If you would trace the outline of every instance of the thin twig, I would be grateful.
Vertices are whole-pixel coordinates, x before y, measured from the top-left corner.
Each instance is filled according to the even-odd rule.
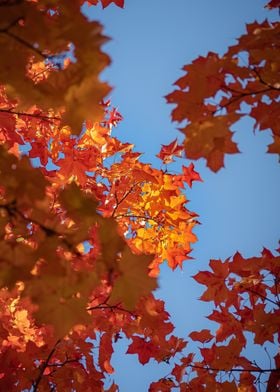
[[[29,223],[31,222],[32,223],[38,226],[46,235],[48,237],[54,236],[61,237],[61,241],[66,245],[68,249],[72,252],[78,257],[82,256],[82,253],[77,250],[73,245],[72,243],[67,240],[68,239],[64,237],[63,238],[64,234],[57,231],[52,228],[46,226],[42,223],[31,217],[26,217],[23,212],[18,209],[16,205],[16,201],[14,200],[13,202],[7,205],[1,205],[1,208],[3,208],[7,211],[9,215],[13,216],[18,215],[25,221]]]
[[[188,366],[194,369],[200,369],[209,371],[224,372],[228,373],[233,372],[237,372],[241,373],[242,372],[259,373],[278,372],[280,372],[280,368],[270,369],[272,368],[266,369],[260,369],[262,368],[257,369],[239,368],[226,369],[220,368],[211,367],[207,366],[193,365],[188,365]]]
[[[245,288],[245,290],[253,294],[258,296],[264,300],[273,304],[279,307],[280,307],[280,303],[277,302],[272,300],[264,295],[263,295],[260,293],[256,291],[249,288]]]
[[[269,89],[276,90],[276,91],[280,91],[280,88],[278,87],[276,87],[265,81],[262,77],[260,73],[256,68],[257,67],[252,66],[251,69],[257,76],[257,77],[259,81],[260,82],[265,85],[269,87]]]
[[[7,30],[3,30],[0,32],[12,38],[16,41],[34,52],[39,55],[39,56],[45,60],[47,60],[49,57],[33,45],[23,39],[15,34]]]
[[[62,367],[69,363],[79,362],[78,359],[66,359],[65,361],[61,362],[55,362],[47,365],[47,367]]]
[[[150,220],[156,222],[154,223],[158,223],[158,221],[154,218],[143,215],[127,214],[119,214],[114,216],[116,217],[114,218],[120,218],[124,217],[125,218],[129,218],[142,219],[148,221]]]
[[[129,190],[120,198],[122,199],[118,199],[117,193],[115,192],[116,205],[112,214],[111,217],[114,217],[117,209],[122,202],[130,195],[128,194],[131,194],[134,188],[138,185],[139,185],[140,182],[136,182],[138,183],[133,184]]]
[[[36,392],[38,391],[38,387],[42,379],[45,369],[49,366],[49,362],[54,354],[58,345],[61,341],[59,338],[55,344],[53,348],[50,352],[46,360],[46,361],[43,362],[40,367],[40,371],[38,376],[32,385],[33,389],[32,392]]]
[[[52,121],[56,121],[54,120],[60,121],[61,119],[61,118],[53,116],[47,116],[39,114],[15,111],[12,109],[6,109],[0,108],[0,112],[20,116],[24,116],[41,119],[41,120]]]
[[[89,307],[85,310],[89,311],[96,310],[108,310],[113,311],[115,310],[124,312],[129,314],[134,318],[136,319],[138,316],[132,312],[117,305],[109,305],[105,303],[103,303],[98,305],[90,307]]]

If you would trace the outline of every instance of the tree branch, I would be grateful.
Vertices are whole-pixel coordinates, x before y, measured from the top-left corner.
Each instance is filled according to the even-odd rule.
[[[133,317],[135,320],[138,316],[136,314],[128,310],[123,308],[118,305],[109,305],[105,303],[101,303],[101,304],[95,306],[89,307],[86,309],[87,311],[98,310],[108,310],[113,311],[115,310],[127,313]]]
[[[225,109],[232,104],[244,98],[244,97],[262,94],[264,94],[269,91],[272,90],[272,87],[269,87],[261,90],[255,91],[246,92],[236,91],[232,89],[227,86],[224,86],[223,89],[225,92],[229,92],[237,94],[239,95],[233,96],[223,105],[219,105],[219,107],[211,114],[215,114],[217,113],[223,109]],[[280,91],[280,89],[274,88],[273,89]]]
[[[153,221],[158,224],[158,221],[154,218],[143,215],[127,214],[119,214],[114,216],[116,217],[114,218],[120,218],[124,217],[127,218],[131,218],[140,219],[148,221],[150,220]]]
[[[74,247],[72,243],[67,240],[68,239],[64,237],[64,234],[57,231],[52,228],[46,226],[42,223],[31,217],[26,217],[22,211],[18,209],[16,205],[16,201],[15,200],[11,203],[6,205],[0,205],[0,207],[5,209],[11,217],[12,216],[19,215],[22,219],[28,223],[32,223],[38,226],[45,233],[47,237],[54,236],[61,237],[62,242],[66,245],[68,249],[78,257],[82,256],[82,253],[81,253]]]
[[[117,209],[122,202],[130,195],[128,194],[131,194],[134,188],[138,185],[139,185],[140,182],[136,182],[138,183],[133,184],[129,190],[120,198],[122,199],[118,199],[117,193],[115,192],[116,205],[113,212],[111,217],[114,217]]]
[[[39,374],[35,381],[32,384],[33,389],[32,392],[37,392],[38,390],[39,385],[42,379],[45,369],[49,366],[49,362],[54,354],[58,345],[61,341],[59,338],[55,344],[53,348],[50,352],[46,360],[46,361],[43,362],[39,368],[40,370]]]
[[[273,90],[280,91],[280,88],[278,87],[276,87],[265,81],[262,77],[260,73],[257,69],[256,67],[252,66],[251,68],[253,72],[257,75],[257,80],[258,78],[259,82],[266,86],[270,89]]]
[[[264,300],[273,304],[279,307],[280,307],[280,303],[272,300],[264,295],[263,295],[260,293],[256,291],[251,289],[252,288],[245,288],[245,290],[253,294],[258,296]]]
[[[33,45],[23,39],[15,34],[9,31],[9,29],[13,26],[9,26],[8,28],[0,30],[0,33],[4,34],[13,39],[24,46],[31,50],[45,60],[49,59],[48,58],[48,56],[46,55],[41,51]]]
[[[13,6],[14,6],[23,2],[23,0],[0,0],[0,7]]]
[[[33,113],[29,113],[23,112],[15,111],[12,109],[6,109],[0,108],[0,112],[5,113],[11,114],[13,115],[24,116],[41,119],[47,121],[56,121],[54,120],[60,121],[61,119],[61,118],[54,116],[47,116]]]
[[[47,365],[47,367],[62,367],[67,364],[70,363],[79,362],[79,360],[77,359],[64,359],[66,360],[62,362],[58,362],[52,363]]]
[[[241,372],[260,373],[276,372],[280,372],[280,368],[268,369],[262,369],[260,368],[256,369],[240,368],[236,368],[228,369],[218,368],[200,365],[190,365],[192,364],[188,365],[188,366],[194,369],[200,369],[210,371],[223,372],[227,373],[236,372],[242,373]]]

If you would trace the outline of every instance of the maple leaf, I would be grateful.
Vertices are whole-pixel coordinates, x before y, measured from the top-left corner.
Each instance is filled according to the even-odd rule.
[[[235,335],[242,346],[245,347],[246,343],[246,340],[243,332],[243,328],[242,324],[238,321],[232,312],[229,312],[228,309],[223,306],[220,306],[220,311],[214,310],[207,318],[220,324],[220,328],[216,331],[216,342],[220,342],[225,340],[232,335]]]
[[[149,392],[159,392],[157,391],[165,392],[169,392],[173,389],[172,388],[176,387],[176,385],[174,381],[170,378],[163,378],[159,380],[159,381],[151,383],[150,387],[149,388]]]
[[[63,207],[66,208],[67,213],[69,217],[76,221],[76,226],[71,224],[69,228],[65,233],[69,239],[73,244],[77,244],[87,239],[89,235],[89,230],[92,225],[97,222],[99,217],[96,212],[97,205],[96,201],[84,194],[78,187],[75,183],[68,186],[60,193],[59,198]]]
[[[139,362],[143,365],[149,362],[150,359],[158,354],[159,349],[157,345],[151,341],[147,341],[143,338],[138,336],[133,336],[132,338],[132,342],[129,346],[126,353],[129,354],[137,354],[139,358]]]
[[[187,158],[192,159],[198,159],[204,157],[207,161],[207,166],[212,170],[216,172],[222,167],[224,166],[224,153],[233,154],[239,152],[236,142],[231,141],[232,133],[228,128],[239,119],[241,115],[235,114],[230,116],[218,116],[210,118],[199,123],[193,123],[180,130],[186,135],[185,144],[185,149]]]
[[[123,8],[124,6],[124,0],[101,0],[101,1],[103,8],[107,7],[109,4],[113,3],[117,5],[119,7]]]
[[[195,331],[190,333],[189,336],[192,340],[196,341],[200,341],[202,343],[209,342],[214,337],[210,332],[208,329],[204,329],[199,332],[195,332]]]
[[[85,118],[97,120],[102,118],[103,110],[99,103],[110,92],[110,87],[106,83],[99,81],[99,74],[110,62],[110,58],[101,51],[101,47],[108,39],[102,35],[102,26],[97,22],[90,22],[81,12],[79,1],[68,2],[63,0],[57,6],[58,12],[52,13],[52,6],[45,5],[44,12],[36,2],[23,2],[14,5],[12,13],[10,8],[4,6],[1,14],[0,25],[7,34],[1,34],[1,39],[5,49],[4,57],[5,61],[0,71],[0,83],[5,84],[9,95],[20,98],[18,108],[24,110],[35,104],[44,109],[54,108],[64,112],[61,120],[70,125],[74,133],[79,134]],[[69,61],[65,67],[59,64],[43,79],[36,82],[30,77],[26,77],[26,70],[32,54],[35,61],[49,60],[49,56],[56,58],[68,51],[70,42],[73,46],[75,53],[75,62]],[[12,56],[14,50],[18,51],[19,57]],[[55,19],[55,23],[50,23],[50,19]],[[23,20],[24,15],[24,24],[19,22]],[[73,14],[75,20],[73,24]],[[55,64],[55,60],[50,61]]]
[[[239,356],[242,347],[239,343],[237,339],[231,339],[227,346],[220,346],[214,345],[210,348],[200,348],[201,355],[202,355],[206,363],[211,363],[211,367],[212,366],[216,368],[219,368],[220,363],[224,364],[223,365],[223,369],[228,370],[232,369],[236,365],[236,360]]]
[[[223,165],[223,153],[234,153],[238,152],[236,144],[232,142],[229,130],[230,126],[238,120],[240,116],[245,114],[242,102],[252,108],[250,115],[256,119],[258,126],[262,129],[267,126],[272,129],[275,138],[279,137],[277,123],[277,108],[279,112],[279,78],[277,74],[279,67],[276,56],[275,38],[280,28],[279,23],[270,23],[266,21],[261,23],[254,23],[247,25],[247,33],[240,37],[237,45],[232,45],[223,57],[211,52],[205,57],[199,57],[190,64],[183,66],[185,73],[175,84],[180,88],[166,96],[167,102],[176,105],[172,112],[172,120],[180,122],[187,120],[187,125],[180,130],[185,134],[185,146],[186,156],[191,159],[206,158],[208,167],[214,171],[218,171]],[[242,66],[236,60],[242,52],[247,52],[248,58],[246,66]],[[279,149],[275,140],[268,152],[277,153]],[[272,8],[276,7],[278,3],[273,1],[267,5]],[[269,97],[269,103],[264,103],[262,97]],[[272,116],[267,117],[268,111]],[[199,84],[197,77],[199,73]]]
[[[114,371],[110,362],[113,352],[112,339],[116,342],[124,335],[132,341],[126,353],[138,355],[140,363],[145,364],[152,358],[159,362],[167,361],[186,348],[186,340],[170,335],[174,328],[163,302],[153,297],[159,266],[165,260],[173,270],[189,257],[191,243],[197,240],[192,231],[198,215],[186,209],[187,196],[182,192],[183,184],[201,180],[192,163],[179,174],[164,172],[140,161],[140,153],[133,151],[133,145],[111,137],[111,131],[123,118],[106,97],[111,87],[100,80],[100,75],[111,61],[101,48],[107,41],[98,22],[90,22],[81,12],[81,4],[124,7],[124,0],[61,0],[55,3],[43,0],[39,2],[23,1],[1,4],[0,23],[2,50],[0,80],[6,87],[0,86],[0,144],[7,145],[0,149],[0,248],[1,252],[0,293],[0,390],[37,390],[70,389],[87,391],[90,385],[99,391],[105,390],[104,379]],[[158,157],[166,164],[181,156],[184,148],[188,158],[205,158],[211,170],[216,171],[223,166],[224,154],[239,152],[232,138],[232,128],[243,115],[248,114],[255,120],[254,129],[271,129],[274,139],[267,152],[279,153],[279,64],[278,60],[280,23],[276,22],[248,23],[246,33],[222,56],[212,52],[183,67],[184,75],[175,83],[178,88],[166,97],[168,102],[176,105],[172,112],[173,121],[186,121],[183,130],[186,139],[182,145],[176,139],[162,147]],[[193,278],[207,287],[200,300],[213,301],[216,307],[207,318],[219,325],[214,333],[207,329],[190,333],[189,337],[204,344],[200,351],[204,361],[195,361],[191,352],[173,367],[171,375],[151,384],[149,391],[169,391],[175,387],[181,390],[254,391],[256,383],[264,371],[240,354],[248,341],[247,336],[251,332],[255,344],[273,343],[279,328],[279,300],[278,295],[279,257],[265,248],[261,256],[245,259],[238,253],[230,260],[210,260],[211,271],[200,271]],[[269,391],[278,387],[279,354],[267,382]],[[34,170],[27,158],[38,158],[44,167]],[[28,144],[31,148],[21,160],[18,145]],[[240,376],[231,382],[223,374],[240,370]],[[279,0],[271,0],[266,7],[273,8],[279,7]],[[116,392],[118,388],[113,382],[107,391]],[[246,60],[241,67],[239,59],[241,54]],[[95,355],[91,354],[91,347],[100,351]],[[56,165],[55,170],[49,170],[50,163]]]
[[[274,138],[273,144],[272,142],[268,147],[268,150],[266,150],[270,153],[273,153],[280,154],[280,136],[277,136],[277,134]]]
[[[268,380],[267,389],[268,392],[277,391],[278,388],[279,390],[280,378],[280,372],[278,371],[274,372],[271,372]],[[276,369],[279,369],[280,365],[280,357],[279,353],[277,353],[274,358],[275,364]]]
[[[184,149],[184,147],[178,143],[177,139],[176,139],[167,145],[162,145],[162,147],[159,154],[155,155],[162,160],[165,165],[174,161],[173,158],[174,156],[179,157],[181,156]]]
[[[111,4],[113,3],[117,5],[119,7],[123,8],[124,6],[124,0],[86,0],[82,0],[83,2],[89,5],[97,5],[99,1],[101,2],[103,8],[105,8]]]
[[[194,170],[194,165],[195,164],[191,163],[190,164],[188,167],[182,166],[183,171],[182,180],[188,184],[190,188],[192,186],[193,181],[203,181],[200,176],[199,173]]]
[[[267,3],[265,7],[271,9],[275,8],[279,8],[280,6],[280,0],[272,0],[268,3]]]
[[[197,282],[207,286],[206,290],[201,297],[201,300],[206,301],[211,301],[213,300],[216,305],[224,301],[227,301],[229,297],[229,290],[225,283],[225,279],[229,273],[228,261],[223,263],[219,260],[211,260],[210,265],[213,271],[213,273],[209,271],[200,271],[193,277]]]
[[[112,341],[112,337],[110,334],[106,333],[101,336],[100,342],[99,355],[99,364],[102,370],[110,374],[112,374],[114,371],[113,367],[111,366],[110,361],[113,351]]]
[[[254,118],[256,121],[254,128],[255,129],[259,128],[261,130],[271,129],[274,135],[276,136],[280,136],[280,127],[278,122],[277,121],[277,114],[279,111],[279,104],[276,102],[272,102],[269,104],[267,104],[263,102],[258,102],[258,104],[254,107],[252,109],[250,113],[250,116]]]
[[[70,269],[66,262],[60,260],[55,262],[51,259],[44,263],[40,266],[39,271],[31,280],[26,283],[25,294],[31,297],[32,301],[39,306],[35,315],[36,320],[40,323],[53,325],[54,329],[54,335],[61,339],[75,324],[87,324],[91,318],[86,310],[88,301],[88,297],[90,293],[99,282],[94,272],[77,272]]]
[[[183,357],[181,360],[181,364],[175,364],[175,365],[172,371],[172,376],[173,374],[177,381],[177,382],[181,382],[185,373],[187,366],[188,366],[192,363],[194,355],[193,353],[189,353],[187,357]]]
[[[126,246],[123,251],[119,263],[120,276],[116,280],[113,287],[109,302],[111,304],[122,302],[127,310],[133,310],[141,297],[150,294],[157,286],[156,279],[148,276],[148,269],[150,262],[151,264],[152,257],[147,255],[136,255],[132,253],[128,246]]]

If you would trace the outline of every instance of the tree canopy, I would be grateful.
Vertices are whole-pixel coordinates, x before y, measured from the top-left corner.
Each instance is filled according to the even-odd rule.
[[[216,173],[224,164],[224,155],[238,153],[238,147],[232,140],[231,126],[247,114],[255,120],[255,129],[272,131],[273,141],[267,153],[280,154],[279,101],[279,22],[255,22],[247,25],[247,32],[222,56],[212,52],[183,67],[183,76],[175,82],[175,90],[166,96],[166,101],[173,104],[172,121],[182,123],[183,144],[176,139],[163,146],[157,155],[167,167],[163,170],[144,163],[132,144],[122,142],[114,136],[114,129],[123,117],[107,97],[112,88],[100,79],[101,73],[112,61],[102,48],[107,39],[100,23],[89,21],[80,10],[84,3],[96,6],[100,1],[66,0],[1,0],[0,5],[0,40],[2,48],[0,74],[0,245],[1,252],[0,288],[0,389],[4,391],[117,391],[118,387],[111,376],[114,372],[111,362],[114,344],[124,336],[131,340],[126,354],[137,354],[140,364],[146,364],[152,359],[170,364],[170,374],[150,384],[149,392],[188,391],[257,391],[260,383],[266,383],[267,392],[280,389],[280,357],[276,349],[269,368],[262,368],[247,358],[245,349],[251,338],[266,351],[266,343],[279,344],[280,306],[280,251],[264,249],[261,255],[245,259],[239,252],[226,260],[209,260],[209,270],[198,272],[194,277],[196,283],[207,286],[200,300],[214,303],[214,310],[207,318],[219,324],[215,332],[206,329],[192,332],[186,340],[173,334],[174,327],[163,301],[155,298],[153,292],[158,286],[159,265],[166,262],[171,269],[180,268],[191,256],[192,244],[198,240],[192,229],[199,223],[197,214],[187,208],[187,194],[194,181],[203,181],[192,162],[176,175],[167,169],[175,157],[185,156],[192,160],[205,158],[209,168]],[[103,8],[112,4],[124,8],[124,0],[100,0]],[[197,352],[188,351],[188,339],[198,344]],[[280,8],[280,0],[271,0],[267,8]],[[33,168],[30,158],[37,158],[40,167]]]

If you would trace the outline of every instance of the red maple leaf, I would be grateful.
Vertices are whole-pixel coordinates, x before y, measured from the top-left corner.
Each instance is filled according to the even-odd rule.
[[[202,343],[208,342],[214,337],[210,332],[210,330],[206,329],[204,329],[199,332],[193,331],[195,332],[190,333],[189,336],[192,340],[196,341],[200,341]]]
[[[129,347],[126,353],[129,354],[138,354],[139,360],[140,363],[144,365],[145,364],[153,357],[155,357],[159,350],[158,346],[156,345],[152,342],[148,342],[144,339],[140,337],[136,336],[132,336],[133,341],[132,343]]]
[[[203,181],[200,176],[199,173],[194,170],[194,165],[195,164],[191,163],[190,164],[188,167],[182,166],[183,172],[182,180],[188,184],[190,188],[191,186],[192,188],[192,182],[195,181]]]
[[[172,156],[181,157],[184,147],[178,143],[177,139],[176,139],[167,145],[162,145],[162,147],[159,154],[155,155],[162,160],[164,164],[170,163],[174,161]]]
[[[105,8],[112,3],[114,3],[119,7],[123,8],[124,6],[124,0],[101,0],[101,1],[103,8]]]
[[[280,0],[271,0],[265,7],[269,9],[277,8],[280,7]]]

